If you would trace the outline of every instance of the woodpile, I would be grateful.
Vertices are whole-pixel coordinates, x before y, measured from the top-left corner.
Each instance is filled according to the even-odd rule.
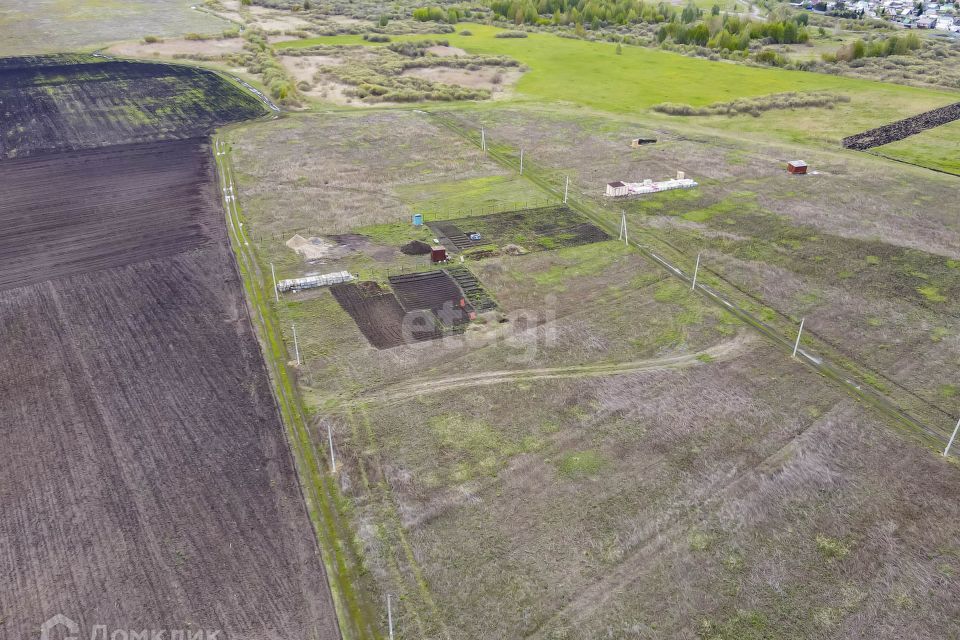
[[[865,150],[897,141],[931,128],[939,126],[960,119],[960,102],[946,106],[886,125],[844,138],[841,145],[845,148],[860,150]]]

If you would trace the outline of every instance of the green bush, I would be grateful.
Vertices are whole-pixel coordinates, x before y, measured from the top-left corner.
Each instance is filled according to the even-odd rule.
[[[757,62],[767,65],[781,67],[785,66],[788,62],[787,58],[773,50],[766,49],[757,53],[754,57]]]
[[[424,22],[432,21],[437,22],[443,22],[448,21],[449,13],[445,11],[440,7],[424,7],[422,8],[414,9],[412,13],[413,20]]]

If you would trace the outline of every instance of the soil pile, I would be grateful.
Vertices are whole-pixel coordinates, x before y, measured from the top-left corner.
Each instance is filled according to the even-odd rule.
[[[425,242],[415,240],[401,247],[400,251],[407,255],[425,255],[431,253],[431,246]]]

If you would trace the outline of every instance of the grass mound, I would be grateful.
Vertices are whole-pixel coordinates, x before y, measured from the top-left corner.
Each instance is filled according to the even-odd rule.
[[[786,92],[751,98],[744,98],[726,102],[719,102],[701,107],[678,103],[661,103],[653,106],[653,110],[670,115],[690,116],[735,115],[747,114],[757,117],[764,112],[774,110],[786,110],[802,108],[833,108],[836,104],[850,102],[849,96],[834,93],[817,91],[808,93]]]

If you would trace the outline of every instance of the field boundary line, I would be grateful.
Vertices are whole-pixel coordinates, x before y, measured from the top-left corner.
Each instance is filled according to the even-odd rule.
[[[373,505],[372,509],[385,508],[383,504],[377,504],[375,492],[370,482],[369,474],[367,472],[364,452],[360,451],[356,457],[356,463],[363,486]],[[388,566],[388,570],[398,585],[407,586],[406,581],[394,550],[391,545],[385,545],[384,555]],[[359,421],[353,412],[349,408],[344,415],[344,421],[348,423],[352,436],[357,443],[361,443],[363,439],[358,425]],[[411,608],[410,613],[422,637],[427,637],[425,626],[419,611]],[[376,522],[375,527],[386,535],[387,526],[381,522]],[[403,593],[392,594],[400,597],[402,603],[407,590]],[[374,453],[378,455],[379,452],[370,445]]]
[[[248,314],[257,332],[264,360],[270,373],[278,411],[285,426],[286,439],[298,473],[298,485],[310,518],[334,606],[340,633],[345,640],[363,640],[381,638],[374,625],[371,605],[354,587],[362,573],[361,559],[353,545],[353,536],[349,523],[343,522],[338,488],[314,453],[305,411],[286,364],[289,355],[278,329],[263,277],[243,228],[229,154],[229,146],[218,136],[213,136],[212,145],[218,176],[218,186],[227,221],[227,230],[236,260],[235,264],[246,292]]]
[[[894,157],[886,155],[875,150],[880,147],[875,147],[868,149],[862,150],[861,153],[866,153],[882,159],[888,160],[915,167],[921,169],[939,173],[956,178],[960,178],[960,173],[956,173],[928,166],[918,164]]]
[[[367,444],[373,453],[381,480],[380,484],[382,504],[390,511],[391,521],[405,557],[420,596],[423,600],[425,605],[430,608],[434,620],[440,627],[445,638],[451,638],[449,631],[439,611],[413,550],[406,536],[404,527],[399,514],[393,493],[383,469],[383,462],[380,454],[381,450],[377,443],[371,423],[365,407],[361,405],[357,409],[363,424],[363,429],[367,436]],[[422,619],[417,615],[418,620],[422,625]]]

